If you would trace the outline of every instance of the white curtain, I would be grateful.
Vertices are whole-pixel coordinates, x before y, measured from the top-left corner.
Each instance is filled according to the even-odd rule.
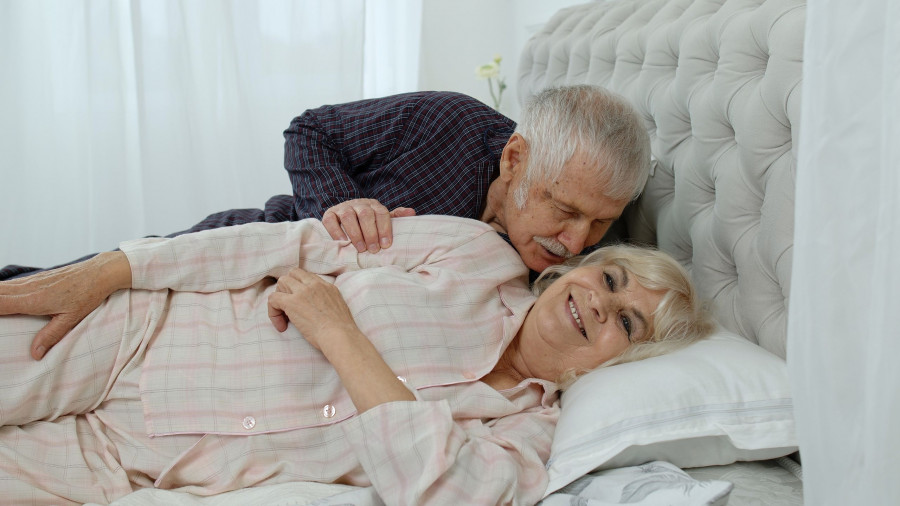
[[[212,212],[241,207],[261,208],[269,196],[291,191],[283,166],[283,131],[293,118],[309,107],[415,90],[418,68],[418,36],[385,36],[419,29],[422,0],[380,1],[376,12],[363,0],[131,0],[5,0],[0,3],[0,189],[0,264],[53,265],[88,253],[115,248],[120,240],[186,229]],[[382,67],[393,69],[389,79],[374,71]]]
[[[381,0],[366,1],[365,14],[366,24],[364,52],[363,93],[365,98],[380,97],[403,91],[411,91],[419,89],[419,70],[422,18],[422,0],[392,0],[388,2]]]
[[[855,2],[820,0],[808,3],[804,69],[802,119],[797,178],[795,240],[790,314],[788,361],[793,386],[804,477],[805,504],[812,505],[886,505],[900,502],[900,265],[900,31],[900,4],[894,0]]]

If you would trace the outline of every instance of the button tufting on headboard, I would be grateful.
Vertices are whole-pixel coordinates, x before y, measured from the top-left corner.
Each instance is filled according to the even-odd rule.
[[[650,134],[655,168],[642,196],[626,215],[629,233],[634,240],[655,243],[689,268],[702,295],[712,301],[717,318],[724,326],[784,357],[793,232],[793,202],[800,101],[805,0],[615,0],[607,2],[593,2],[561,9],[526,45],[519,68],[519,102],[548,86],[586,82],[605,86],[627,96],[645,119]]]

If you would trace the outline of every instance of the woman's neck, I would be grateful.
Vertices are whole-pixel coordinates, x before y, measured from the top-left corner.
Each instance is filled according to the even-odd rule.
[[[516,366],[514,358],[517,337],[506,349],[490,373],[484,376],[481,380],[497,390],[502,390],[514,387],[528,377],[524,374],[522,374]]]

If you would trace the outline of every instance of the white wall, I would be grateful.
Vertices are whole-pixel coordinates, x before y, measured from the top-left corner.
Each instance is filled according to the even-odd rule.
[[[226,99],[223,119],[206,144],[183,137],[176,138],[178,147],[187,142],[195,150],[219,156],[214,160],[202,159],[167,182],[154,183],[162,174],[153,167],[166,166],[165,156],[177,157],[181,151],[150,146],[143,150],[143,165],[151,171],[138,179],[147,215],[153,218],[140,222],[120,206],[126,193],[111,195],[56,181],[49,187],[46,182],[47,175],[26,160],[20,163],[0,148],[0,177],[9,184],[0,185],[0,208],[8,218],[0,227],[0,266],[13,263],[48,267],[93,252],[114,248],[122,240],[153,234],[166,234],[189,227],[210,213],[231,208],[262,207],[270,195],[291,192],[282,164],[283,130],[291,119],[309,107],[358,99],[358,95],[346,96],[346,87],[332,86],[317,78],[323,94],[297,93],[288,82],[267,76],[261,80],[263,92],[276,84],[287,91],[281,94],[266,92],[264,97],[241,92],[240,100]],[[516,83],[520,53],[527,40],[558,9],[589,0],[422,0],[422,17],[419,80],[407,90],[446,90],[462,92],[491,103],[486,81],[475,78],[475,68],[492,60],[495,54],[503,55],[502,72],[508,84],[500,111],[517,121],[519,117]],[[107,160],[122,151],[117,146],[97,148],[91,158],[61,161],[68,169],[66,176],[80,183],[102,169],[120,177],[130,160],[112,163]],[[21,123],[0,120],[0,131],[7,131],[7,144],[23,136],[36,142],[42,141]],[[240,147],[241,156],[232,156],[207,144],[232,142],[219,129],[253,143],[253,148]],[[90,114],[75,114],[76,128],[64,129],[103,138],[103,129],[86,119]],[[0,80],[0,89],[15,90],[15,86],[31,86],[40,94],[41,79]],[[59,139],[50,144],[40,156],[66,158]],[[203,167],[219,170],[227,166],[231,175],[204,179]],[[250,112],[271,116],[275,120],[264,123],[242,119]],[[150,8],[151,2],[123,3],[111,11],[133,7]],[[256,65],[231,74],[260,76]],[[263,51],[262,63],[286,55]],[[383,13],[383,0],[366,0],[369,4]],[[46,193],[50,187],[66,189],[62,197]],[[291,34],[296,24],[285,18],[285,34]],[[31,6],[31,0],[18,0],[9,6]],[[0,42],[0,56],[9,48],[10,40]],[[148,139],[146,133],[134,138],[142,147]],[[71,2],[71,9],[87,8],[87,3]],[[251,133],[233,133],[238,126],[251,129]],[[358,41],[341,38],[340,44],[356,45]],[[85,207],[95,219],[81,219]],[[337,58],[343,66],[352,64],[347,58]],[[26,117],[33,123],[37,117],[32,110]],[[67,103],[83,106],[87,101],[74,100]],[[190,182],[199,178],[206,181],[198,186]],[[97,53],[95,60],[103,61],[103,53]],[[33,10],[49,9],[40,3]],[[181,107],[169,99],[168,107]],[[209,72],[202,69],[212,80],[216,72]],[[164,131],[168,125],[152,125]],[[18,91],[7,96],[23,97]],[[70,135],[62,139],[75,142]]]
[[[566,6],[584,3],[589,0],[454,0],[424,0],[420,76],[419,88],[425,90],[450,90],[468,94],[490,104],[490,96],[486,82],[475,77],[474,72],[476,67],[492,60],[495,54],[503,55],[501,69],[508,87],[503,96],[501,112],[514,119],[518,119],[520,108],[516,100],[516,79],[520,53],[529,37],[535,32],[558,10]]]

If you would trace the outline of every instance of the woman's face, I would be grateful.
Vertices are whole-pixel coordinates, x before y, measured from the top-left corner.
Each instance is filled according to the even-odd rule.
[[[529,313],[519,334],[518,352],[532,376],[554,381],[565,371],[573,368],[577,370],[591,369],[620,354],[632,344],[649,339],[652,327],[652,315],[665,292],[649,290],[640,285],[631,273],[618,265],[595,265],[576,268],[554,282],[539,298]]]

